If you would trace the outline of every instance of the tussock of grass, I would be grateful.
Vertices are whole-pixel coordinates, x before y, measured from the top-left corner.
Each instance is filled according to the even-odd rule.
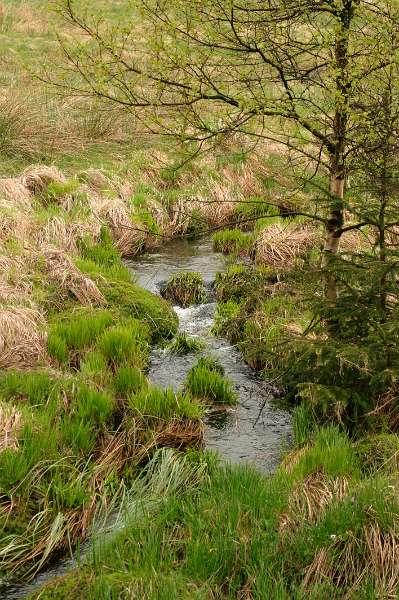
[[[203,349],[204,345],[201,341],[196,338],[188,336],[185,332],[177,336],[166,348],[173,354],[182,355],[188,354],[191,352],[197,352]]]
[[[155,387],[148,388],[140,391],[129,399],[129,405],[133,411],[144,417],[153,417],[167,421],[178,419],[196,420],[201,418],[203,414],[203,410],[202,406],[188,395],[179,392],[175,392],[171,389],[163,389]]]
[[[265,295],[269,292],[271,285],[277,281],[277,273],[268,267],[253,267],[239,264],[229,266],[226,271],[217,273],[215,282],[217,295],[218,300],[225,302],[231,300],[239,301],[246,298],[253,293],[255,289],[260,293],[264,291]]]
[[[121,396],[126,397],[139,391],[143,388],[147,388],[148,384],[147,380],[143,373],[136,367],[128,366],[120,366],[117,370],[114,376],[113,383],[116,393]]]
[[[4,308],[0,307],[0,368],[20,367],[21,366],[31,367],[46,362],[46,339],[45,322],[43,316],[39,311],[32,308],[21,307],[14,307]]]
[[[214,249],[225,254],[250,255],[252,250],[254,240],[252,235],[244,233],[239,229],[225,229],[214,234],[213,241]]]
[[[191,369],[187,377],[185,385],[186,389],[193,397],[201,400],[207,403],[213,403],[229,405],[234,405],[237,398],[237,394],[233,389],[230,382],[217,371],[209,367],[207,363],[202,362]]]
[[[285,225],[278,223],[266,226],[261,232],[256,241],[255,254],[257,264],[265,264],[280,270],[293,268],[297,257],[305,255],[316,246],[320,239],[320,232],[313,227],[292,223]]]
[[[98,342],[98,348],[105,357],[110,365],[115,368],[122,365],[131,365],[140,368],[144,367],[147,363],[149,351],[149,328],[143,323],[137,320],[131,319],[128,324],[115,326],[104,332]]]
[[[164,298],[183,307],[187,307],[194,304],[200,304],[206,302],[207,296],[204,286],[203,279],[200,274],[193,272],[182,272],[174,275],[170,278],[161,292]]]

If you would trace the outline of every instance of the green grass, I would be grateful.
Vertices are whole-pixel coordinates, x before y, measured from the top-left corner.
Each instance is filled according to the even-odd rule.
[[[221,252],[225,254],[238,254],[246,255],[250,254],[253,246],[254,240],[252,235],[244,233],[239,229],[227,229],[216,232],[213,236],[213,244],[215,251]]]
[[[207,403],[214,403],[226,405],[234,405],[237,399],[237,395],[228,379],[224,377],[219,372],[209,368],[207,364],[201,363],[193,367],[188,374],[185,385],[186,391],[196,398]]]
[[[164,298],[182,307],[187,307],[191,305],[203,304],[207,299],[207,295],[202,276],[198,273],[189,271],[191,272],[183,272],[175,274],[167,281],[165,286],[161,291]]]
[[[48,350],[49,354],[61,362],[65,362],[69,355],[69,351],[74,350],[81,350],[92,345],[97,339],[113,322],[113,316],[111,312],[106,310],[87,309],[79,308],[57,316],[50,328],[48,339]]]
[[[188,395],[179,392],[175,392],[171,389],[163,389],[156,387],[151,387],[147,389],[143,389],[129,398],[129,407],[136,413],[145,417],[153,417],[167,421],[178,419],[184,419],[195,420],[200,419],[203,415],[203,410],[202,406]]]
[[[126,397],[137,392],[143,388],[147,388],[148,384],[147,380],[141,370],[136,367],[130,366],[120,366],[117,370],[114,376],[113,383],[116,393],[120,396]]]
[[[354,447],[345,434],[333,428],[318,431],[308,439],[306,446],[290,455],[275,474],[267,477],[247,466],[221,466],[212,462],[189,463],[182,457],[183,464],[204,464],[207,470],[194,484],[175,487],[181,470],[175,464],[176,477],[172,478],[171,471],[165,471],[164,481],[171,481],[172,494],[149,487],[146,495],[159,499],[152,507],[146,501],[144,510],[135,511],[125,527],[107,539],[98,540],[86,563],[73,573],[51,583],[31,597],[39,600],[62,599],[77,600],[84,595],[87,599],[133,597],[151,600],[222,598],[228,600],[246,597],[256,600],[343,600],[350,597],[365,600],[389,597],[389,579],[383,577],[383,564],[389,572],[396,571],[394,554],[385,554],[384,545],[394,533],[398,519],[397,481],[373,475],[362,477]],[[378,528],[380,545],[368,546],[366,542],[372,528]],[[318,580],[312,565],[325,565]],[[320,556],[327,556],[328,562],[320,562]]]
[[[149,328],[143,323],[132,318],[129,323],[125,325],[118,325],[106,330],[98,341],[98,348],[113,368],[124,365],[130,365],[139,368],[144,367],[147,363],[149,352]]]
[[[204,345],[199,339],[192,337],[188,336],[185,332],[177,336],[166,348],[173,354],[182,355],[188,354],[192,352],[198,352],[203,349]]]
[[[178,320],[176,314],[167,302],[148,291],[143,289],[136,285],[120,281],[109,281],[105,282],[99,282],[99,286],[105,297],[110,307],[113,308],[123,316],[128,317],[134,317],[147,323],[150,329],[153,341],[158,341],[171,338],[177,333]]]
[[[256,289],[260,294],[264,290],[265,296],[270,289],[272,284],[277,281],[277,274],[269,267],[255,267],[239,264],[234,264],[229,266],[225,272],[217,272],[215,282],[218,301],[225,301],[233,300],[238,302],[252,294]]]

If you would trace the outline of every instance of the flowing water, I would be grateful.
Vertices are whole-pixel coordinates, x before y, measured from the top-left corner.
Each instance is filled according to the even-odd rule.
[[[167,279],[178,271],[195,271],[201,274],[209,291],[209,303],[183,309],[175,306],[179,319],[179,330],[199,338],[205,345],[204,352],[216,357],[223,366],[226,374],[232,382],[238,394],[237,406],[227,411],[209,413],[205,419],[205,443],[207,448],[217,450],[226,461],[251,463],[266,473],[271,472],[278,464],[283,443],[290,438],[291,426],[288,413],[271,407],[273,389],[268,383],[260,379],[243,361],[239,351],[225,339],[215,337],[210,333],[216,307],[212,289],[216,273],[225,268],[225,259],[219,254],[215,253],[209,240],[194,241],[178,240],[164,246],[159,253],[148,254],[127,262],[128,266],[140,285],[157,294]],[[152,383],[165,387],[181,388],[188,372],[198,359],[196,355],[176,356],[156,347],[151,355],[149,378]],[[0,599],[15,600],[25,597],[50,580],[66,573],[78,565],[76,559],[68,558],[58,562],[40,574],[31,583],[9,587],[0,592]],[[90,547],[89,543],[81,550],[81,558],[88,552]]]

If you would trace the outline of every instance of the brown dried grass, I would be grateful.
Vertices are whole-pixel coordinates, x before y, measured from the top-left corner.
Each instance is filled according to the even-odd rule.
[[[346,600],[353,599],[363,583],[373,581],[377,598],[396,600],[399,586],[399,537],[396,531],[383,532],[377,524],[364,526],[360,535],[355,536],[349,532],[344,540],[338,539],[329,546],[321,548],[306,571],[303,583],[304,588],[329,581],[344,591],[342,598]]]
[[[17,433],[21,425],[22,414],[14,407],[10,405],[0,404],[0,452],[6,449],[17,450],[19,446],[18,442]]]
[[[37,258],[44,257],[49,278],[60,286],[64,290],[71,294],[83,305],[105,305],[105,299],[95,283],[81,272],[73,263],[66,253],[54,247],[43,247]]]
[[[20,178],[0,178],[0,205],[7,207],[22,208],[25,210],[31,210],[31,193],[23,183]]]
[[[64,183],[67,181],[65,176],[54,166],[39,165],[34,165],[25,169],[21,177],[22,184],[34,195],[40,195],[44,193],[50,183]]]
[[[256,243],[255,254],[255,259],[257,264],[265,264],[280,269],[288,269],[293,267],[296,258],[303,255],[318,244],[320,240],[320,232],[312,227],[290,223],[286,226],[279,223],[274,223],[263,229]]]
[[[143,246],[148,236],[143,226],[139,226],[134,224],[126,206],[121,199],[106,199],[96,198],[91,204],[100,221],[108,224],[118,249],[123,256],[133,256],[138,253]]]
[[[330,503],[335,500],[340,500],[348,493],[348,481],[344,478],[327,479],[323,472],[315,472],[310,475],[304,480],[297,483],[294,487],[290,495],[287,509],[280,519],[279,530],[281,535],[294,531],[300,527],[305,523],[316,523],[324,513]]]
[[[10,368],[14,367],[25,368],[36,366],[40,363],[46,362],[46,334],[44,318],[40,312],[31,308],[9,307],[0,309],[0,368]]]

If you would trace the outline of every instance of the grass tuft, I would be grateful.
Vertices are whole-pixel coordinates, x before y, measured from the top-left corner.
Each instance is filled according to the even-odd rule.
[[[202,350],[204,346],[203,342],[196,338],[188,336],[185,332],[177,336],[166,348],[173,354],[182,355],[188,354],[191,352],[198,352]]]
[[[207,296],[204,286],[203,279],[199,273],[193,272],[182,272],[174,275],[170,278],[161,292],[164,298],[184,308],[193,305],[200,304],[206,302]]]
[[[207,403],[214,403],[226,405],[235,405],[237,398],[237,394],[233,389],[231,383],[217,371],[209,369],[206,363],[202,362],[191,369],[187,377],[185,386],[187,391],[195,398],[199,399]]]

